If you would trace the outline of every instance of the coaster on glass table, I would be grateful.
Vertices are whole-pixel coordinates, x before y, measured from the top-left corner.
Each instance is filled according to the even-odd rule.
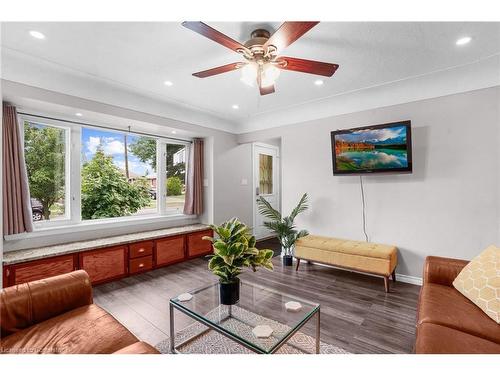
[[[180,302],[185,302],[191,300],[193,296],[189,293],[182,293],[184,294],[180,294],[177,298]]]
[[[268,338],[272,335],[273,331],[273,330],[270,326],[266,325],[257,325],[252,331],[253,334],[258,338]]]
[[[296,312],[300,311],[302,307],[302,305],[298,302],[294,301],[290,301],[286,303],[285,302],[285,307],[287,311]]]

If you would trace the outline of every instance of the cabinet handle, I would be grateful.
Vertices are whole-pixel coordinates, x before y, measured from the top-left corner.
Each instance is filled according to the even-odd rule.
[[[146,250],[143,248],[141,248],[137,251],[140,253],[144,252]]]
[[[144,266],[144,265],[142,262],[140,265],[139,263],[139,268],[145,267]]]

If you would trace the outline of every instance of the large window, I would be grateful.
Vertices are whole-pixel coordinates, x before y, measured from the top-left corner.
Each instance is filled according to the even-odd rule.
[[[25,153],[34,219],[39,227],[77,224],[83,221],[124,218],[134,216],[151,216],[183,214],[189,142],[173,143],[164,139],[125,132],[85,126],[53,120],[40,122],[36,117],[23,116]]]
[[[25,155],[31,198],[31,202],[34,221],[55,220],[67,219],[70,215],[67,203],[68,177],[67,171],[69,130],[67,128],[51,126],[35,122],[24,121],[24,135]]]
[[[81,205],[82,220],[122,217],[136,215],[153,214],[157,213],[157,192],[156,157],[157,139],[125,133],[98,130],[90,128],[82,128]]]

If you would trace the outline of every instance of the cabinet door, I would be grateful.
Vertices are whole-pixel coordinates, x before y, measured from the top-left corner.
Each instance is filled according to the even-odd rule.
[[[169,237],[161,239],[156,240],[155,254],[156,262],[156,267],[162,266],[176,262],[185,259],[185,240],[184,236],[177,236],[175,237]]]
[[[4,270],[8,286],[15,285],[22,283],[38,280],[71,272],[77,269],[77,257],[72,254],[68,255],[54,257],[6,266]]]
[[[212,243],[207,240],[202,240],[203,236],[208,236],[212,237],[213,234],[212,230],[208,230],[204,231],[187,234],[187,239],[188,257],[195,257],[205,255],[212,253]]]
[[[109,248],[107,248],[80,253],[80,268],[85,270],[89,275],[93,284],[112,280],[127,276],[128,270],[128,247],[125,245]]]

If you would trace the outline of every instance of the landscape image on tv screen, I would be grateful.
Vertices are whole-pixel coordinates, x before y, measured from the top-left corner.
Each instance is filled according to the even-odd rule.
[[[348,173],[396,171],[411,171],[411,160],[409,160],[409,153],[411,159],[411,153],[409,139],[409,122],[403,122],[342,131],[332,132],[332,142],[334,157],[334,173]]]

